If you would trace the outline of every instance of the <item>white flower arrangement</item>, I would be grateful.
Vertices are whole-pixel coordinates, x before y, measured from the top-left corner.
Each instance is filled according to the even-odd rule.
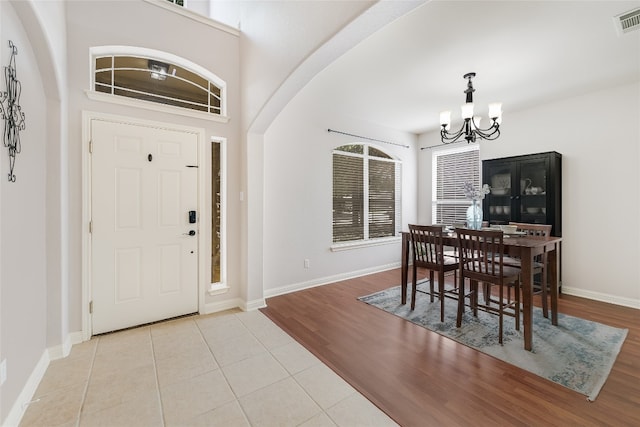
[[[488,184],[484,184],[480,189],[476,189],[471,181],[465,181],[462,186],[465,196],[469,199],[478,201],[484,199],[486,194],[490,194],[491,188]]]

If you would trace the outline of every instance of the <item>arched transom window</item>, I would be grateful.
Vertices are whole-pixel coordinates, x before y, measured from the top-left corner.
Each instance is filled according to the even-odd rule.
[[[93,73],[92,91],[172,106],[225,117],[225,83],[210,72],[182,58],[161,52],[147,49],[122,49],[112,52],[103,47],[92,49]]]

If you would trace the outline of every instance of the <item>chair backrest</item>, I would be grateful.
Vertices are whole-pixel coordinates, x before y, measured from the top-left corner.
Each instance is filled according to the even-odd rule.
[[[460,270],[463,277],[481,281],[496,283],[503,275],[503,251],[504,247],[503,236],[503,232],[499,230],[474,230],[461,228],[456,230],[458,242]]]
[[[414,263],[426,267],[436,267],[443,264],[444,260],[443,229],[442,225],[411,225],[410,223],[409,228],[412,245]]]
[[[546,237],[551,235],[552,225],[540,224],[536,224],[513,222],[509,222],[509,225],[513,225],[517,226],[517,231],[526,232],[528,236],[537,237]]]

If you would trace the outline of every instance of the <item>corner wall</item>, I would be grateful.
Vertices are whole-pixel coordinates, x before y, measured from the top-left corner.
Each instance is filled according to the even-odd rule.
[[[7,148],[1,147],[0,166],[0,360],[7,360],[7,381],[2,385],[0,399],[0,420],[4,423],[32,375],[47,357],[48,330],[47,325],[49,286],[59,286],[58,278],[48,278],[48,264],[47,251],[48,243],[47,216],[51,208],[47,201],[47,174],[50,164],[48,147],[59,143],[56,136],[50,137],[48,133],[48,111],[47,92],[44,86],[43,70],[53,74],[52,69],[42,70],[42,55],[36,50],[22,20],[36,19],[34,15],[20,15],[10,2],[0,2],[0,62],[3,67],[9,64],[10,54],[8,39],[18,47],[16,59],[16,73],[22,89],[19,103],[25,115],[25,129],[19,132],[22,148],[16,159],[15,168],[16,182],[8,183],[9,162]]]
[[[264,147],[264,287],[266,297],[274,295],[399,266],[401,250],[401,239],[389,244],[331,251],[333,210],[332,186],[332,150],[339,146],[352,143],[370,143],[394,157],[402,160],[402,228],[406,229],[408,223],[415,221],[417,185],[416,135],[406,133],[332,114],[325,104],[318,104],[317,100],[322,88],[315,79],[297,95],[279,115],[265,134]],[[327,132],[328,128],[395,143],[388,144]],[[309,268],[305,267],[304,259],[309,259]]]

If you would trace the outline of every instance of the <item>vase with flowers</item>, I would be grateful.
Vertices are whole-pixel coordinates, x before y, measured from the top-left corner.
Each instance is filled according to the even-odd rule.
[[[486,183],[479,189],[475,187],[471,181],[465,181],[462,186],[465,196],[472,201],[472,203],[467,210],[466,215],[466,222],[467,228],[479,230],[482,226],[483,214],[481,203],[486,194],[490,193],[490,188]]]

